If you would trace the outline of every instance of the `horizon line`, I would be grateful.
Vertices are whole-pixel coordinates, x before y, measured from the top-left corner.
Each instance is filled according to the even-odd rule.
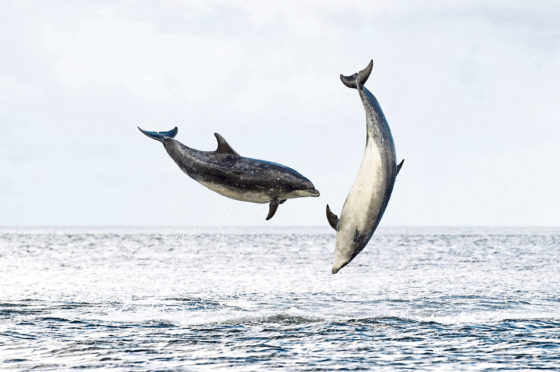
[[[268,228],[331,228],[327,225],[165,225],[161,224],[147,225],[143,224],[119,225],[81,224],[67,224],[69,225],[57,224],[50,225],[46,224],[23,224],[19,225],[0,225],[0,229],[19,228],[190,228]],[[560,228],[560,225],[465,225],[435,225],[389,225],[379,226],[378,229],[389,228]]]

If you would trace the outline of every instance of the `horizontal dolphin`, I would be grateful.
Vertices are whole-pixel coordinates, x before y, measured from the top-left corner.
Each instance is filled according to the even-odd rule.
[[[328,204],[326,208],[328,222],[337,232],[335,254],[332,273],[336,273],[362,251],[369,241],[377,227],[387,206],[397,174],[402,166],[404,160],[397,166],[396,161],[396,152],[391,132],[382,110],[376,98],[364,85],[370,75],[374,61],[370,61],[369,65],[363,70],[350,76],[340,76],[344,85],[351,88],[357,89],[366,113],[367,135],[365,150],[358,175],[344,204],[340,219],[331,211]]]
[[[319,192],[309,180],[291,168],[276,163],[240,156],[219,133],[214,133],[218,143],[216,151],[202,151],[190,148],[174,139],[178,131],[177,126],[173,129],[165,132],[152,132],[137,128],[147,136],[161,142],[169,155],[183,172],[204,186],[224,196],[237,200],[256,203],[269,203],[269,212],[265,220],[271,219],[280,205],[288,199],[311,196],[315,197],[320,196]]]

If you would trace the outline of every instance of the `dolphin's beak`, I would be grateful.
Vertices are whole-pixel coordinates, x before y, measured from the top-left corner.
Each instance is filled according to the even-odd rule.
[[[332,274],[336,274],[341,269],[349,263],[349,261],[343,263],[335,261],[333,264],[332,270]]]
[[[318,190],[314,189],[310,190],[309,189],[310,195],[311,196],[316,197],[320,196],[320,192]]]

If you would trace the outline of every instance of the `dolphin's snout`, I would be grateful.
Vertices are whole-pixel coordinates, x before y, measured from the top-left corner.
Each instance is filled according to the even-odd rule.
[[[321,196],[320,195],[320,193],[317,189],[314,189],[310,190],[310,196],[317,197]]]
[[[339,254],[341,253],[335,250],[335,255],[333,264],[332,269],[332,274],[336,274],[338,272],[350,262],[353,259],[347,256],[341,255]]]

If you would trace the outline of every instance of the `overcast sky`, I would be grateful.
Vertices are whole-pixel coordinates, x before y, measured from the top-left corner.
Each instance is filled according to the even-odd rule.
[[[362,1],[120,1],[5,1],[0,2],[0,225],[326,225],[325,203],[338,214],[359,169],[365,142],[365,116],[356,91],[342,86],[337,75],[361,70],[373,58],[376,64],[366,86],[377,96],[391,127],[399,159],[406,158],[381,225],[560,225],[560,3],[556,1]],[[321,191],[321,197],[288,200],[271,221],[265,221],[269,206],[233,201],[208,190],[182,173],[160,145],[137,132],[138,125],[149,130],[166,130],[179,126],[178,140],[191,147],[204,150],[216,149],[213,132],[220,132],[241,155],[279,162],[300,171]]]

